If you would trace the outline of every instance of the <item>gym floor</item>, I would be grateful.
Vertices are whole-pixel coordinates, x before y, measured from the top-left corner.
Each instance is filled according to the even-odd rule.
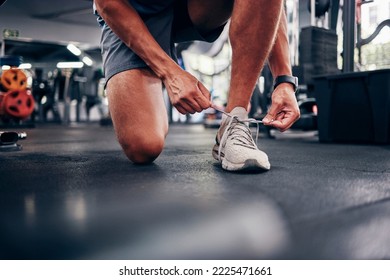
[[[47,125],[25,130],[29,138],[18,142],[23,146],[22,152],[0,152],[0,259],[390,259],[390,145],[321,144],[314,132],[297,132],[275,133],[276,139],[259,138],[259,146],[268,153],[272,167],[269,172],[246,174],[224,172],[211,156],[216,130],[197,125],[172,125],[163,154],[151,165],[138,166],[129,162],[122,153],[111,126],[83,125],[67,127]]]

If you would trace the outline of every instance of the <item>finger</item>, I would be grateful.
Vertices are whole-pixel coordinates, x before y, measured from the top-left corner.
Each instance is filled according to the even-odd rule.
[[[211,105],[211,100],[210,102],[211,96],[211,95],[209,91],[202,83],[198,81],[197,85],[202,94],[203,95],[201,96],[205,98],[199,98],[200,99],[196,101],[201,105],[203,109],[206,109],[210,107]]]
[[[272,122],[272,126],[276,128],[280,131],[283,132],[290,128],[294,122],[287,119],[284,119],[280,120],[276,120]]]
[[[275,119],[280,121],[286,118],[287,118],[286,112],[282,111],[277,114]]]
[[[188,97],[182,98],[182,106],[184,103],[186,104],[193,110],[197,112],[200,112],[204,110],[205,109],[210,107],[210,102],[204,97],[200,91],[197,91],[194,96],[190,96]]]
[[[187,113],[185,109],[179,105],[174,105],[174,107],[178,110],[176,111],[180,111],[178,112],[184,115]]]
[[[289,129],[299,117],[299,116],[297,117],[293,115],[287,117],[283,117],[282,119],[276,119],[276,120],[272,122],[272,126],[276,128],[282,132],[283,132]]]
[[[197,110],[201,111],[202,110],[195,102],[195,105],[192,104],[189,99],[185,98],[182,98],[173,103],[172,104],[180,113],[185,114],[189,113],[193,114],[193,113],[197,112]]]
[[[273,123],[276,119],[276,115],[274,115],[270,113],[268,113],[262,120],[263,124],[266,125],[272,125]]]
[[[194,101],[187,99],[183,99],[180,104],[183,107],[181,108],[185,108],[189,113],[201,112],[203,109]]]
[[[182,102],[178,105],[182,108],[180,109],[184,109],[184,113],[182,114],[191,113],[189,114],[194,114],[196,112],[191,106],[184,102]]]
[[[202,95],[194,97],[194,103],[195,101],[197,105],[200,109],[200,110],[196,112],[200,112],[204,110],[205,109],[209,108],[211,106],[211,102],[204,97],[205,96]]]
[[[211,105],[211,101],[207,98],[210,98],[210,94],[206,87],[198,81],[197,80],[196,88],[194,88],[192,92],[188,92],[188,94],[183,96],[182,97],[181,99],[182,103],[185,103],[196,112],[200,112],[210,107]]]
[[[262,120],[265,125],[272,125],[272,124],[275,120],[277,116],[280,111],[279,106],[272,104],[266,116]]]

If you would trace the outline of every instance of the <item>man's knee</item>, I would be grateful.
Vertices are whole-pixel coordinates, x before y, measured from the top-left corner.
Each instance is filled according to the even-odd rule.
[[[161,153],[164,147],[164,136],[155,134],[154,136],[153,134],[145,136],[141,135],[133,135],[130,137],[123,136],[118,139],[121,146],[124,152],[129,159],[133,162],[139,164],[145,164],[153,162]]]

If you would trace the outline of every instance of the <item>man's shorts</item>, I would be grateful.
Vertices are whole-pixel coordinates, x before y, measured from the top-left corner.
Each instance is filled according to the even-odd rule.
[[[140,15],[152,35],[166,53],[176,61],[176,56],[175,43],[199,40],[202,41],[212,42],[216,40],[223,30],[223,26],[207,34],[207,36],[203,36],[196,30],[191,21],[188,13],[187,0],[168,0],[164,1],[148,0],[128,0]],[[127,70],[139,68],[147,68],[147,64],[122,42],[113,32],[99,15],[95,12],[98,17],[98,21],[102,28],[101,45],[101,49],[103,60],[103,65],[106,81],[116,74]]]

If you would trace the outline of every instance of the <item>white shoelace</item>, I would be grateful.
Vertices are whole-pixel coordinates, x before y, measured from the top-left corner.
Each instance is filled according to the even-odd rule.
[[[223,145],[230,134],[228,131],[231,126],[232,122],[235,120],[245,125],[245,123],[255,123],[256,125],[256,141],[254,142],[252,137],[252,133],[250,132],[250,140],[257,149],[257,145],[259,133],[259,124],[262,124],[263,122],[259,120],[257,120],[253,118],[241,119],[237,116],[231,114],[219,109],[212,105],[211,107],[217,111],[229,117],[230,117],[230,119],[221,138],[219,147],[218,152],[218,157],[220,161],[221,159],[221,153]],[[250,148],[254,147],[252,146],[247,144],[243,144],[243,146]],[[249,132],[250,130],[248,126],[248,128]],[[243,135],[240,136],[244,137]]]

